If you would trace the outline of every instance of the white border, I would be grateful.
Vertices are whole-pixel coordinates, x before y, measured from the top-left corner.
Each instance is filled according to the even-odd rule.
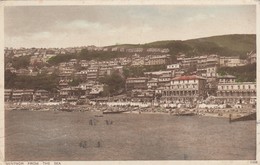
[[[70,0],[64,1],[42,0],[32,1],[26,0],[28,1],[0,1],[0,26],[1,24],[0,33],[0,65],[1,69],[0,73],[2,77],[0,84],[0,93],[3,93],[0,96],[0,104],[2,111],[0,111],[0,159],[3,164],[4,152],[4,103],[4,41],[4,7],[7,6],[67,6],[71,5],[75,6],[86,5],[256,5],[257,33],[258,34],[260,29],[259,25],[260,13],[260,1],[254,0],[227,0],[223,1],[217,0],[124,0],[76,0],[72,1]],[[93,164],[97,165],[108,164],[141,164],[145,165],[156,164],[167,164],[165,165],[180,164],[184,165],[189,164],[195,164],[204,165],[211,164],[215,165],[224,164],[236,164],[240,165],[251,164],[257,164],[249,160],[238,161],[228,160],[223,161],[219,160],[201,161],[188,161],[174,160],[172,161],[55,161],[64,164]],[[258,145],[260,143],[258,134],[260,133],[259,123],[260,125],[260,114],[257,112],[257,151],[256,149],[258,165],[260,162],[259,155],[260,151],[260,147]],[[260,76],[260,70],[257,64],[257,82],[259,82]],[[260,44],[257,44],[257,56],[259,56]],[[260,91],[260,84],[257,83],[257,96]],[[260,43],[260,38],[257,34],[257,43]],[[257,97],[257,101],[260,104],[260,97]],[[259,107],[257,104],[257,110],[258,112]],[[257,57],[257,63],[260,61]],[[41,160],[38,164],[42,164]],[[54,161],[49,163],[54,164]],[[26,161],[24,164],[28,164]]]
[[[1,92],[0,99],[0,135],[0,159],[1,161],[4,160],[5,155],[4,140],[4,104],[4,6],[0,3],[0,39],[0,74],[2,78],[0,80],[0,94]]]
[[[227,0],[223,1],[219,0],[73,0],[75,1],[69,0],[4,0],[3,2],[5,6],[43,6],[56,5],[58,6],[63,5],[61,6],[70,5],[244,5],[248,5],[253,4],[251,5],[257,4],[257,0]]]

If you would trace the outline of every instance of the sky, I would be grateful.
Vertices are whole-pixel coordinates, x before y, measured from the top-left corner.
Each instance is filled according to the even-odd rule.
[[[119,6],[114,6],[105,6],[9,6],[4,8],[4,17],[5,47],[11,47],[15,48],[24,47],[31,47],[44,48],[84,46],[92,45],[99,46],[105,46],[119,44],[140,44],[163,40],[184,40],[212,36],[230,34],[256,34],[256,9],[255,5],[231,5],[225,6],[221,5],[207,6],[197,6],[157,5],[143,6],[145,5],[127,6],[123,5]]]

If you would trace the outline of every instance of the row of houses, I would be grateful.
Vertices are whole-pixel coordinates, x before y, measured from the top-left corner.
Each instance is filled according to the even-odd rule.
[[[169,64],[171,61],[170,55],[168,54],[165,54],[161,55],[149,55],[142,57],[139,56],[132,58],[131,63],[132,66],[140,66],[147,65],[145,66],[150,65],[148,66],[157,65],[162,65]]]
[[[84,70],[78,71],[77,71],[73,68],[66,68],[61,70],[59,74],[59,86],[62,87],[68,87],[71,82],[75,79],[76,79],[87,82],[88,81],[92,81],[97,82],[99,78],[101,78],[107,75],[111,75],[113,71],[114,72],[123,73],[123,67],[121,66],[107,67],[109,66],[91,66]]]
[[[154,48],[156,47],[148,48],[138,48],[116,47],[118,46],[112,47],[99,47],[92,45],[90,46],[75,47],[59,48],[21,48],[17,49],[11,48],[5,48],[5,57],[9,56],[14,57],[29,56],[33,56],[31,60],[38,58],[38,57],[42,57],[46,58],[45,60],[53,56],[55,56],[61,54],[74,54],[79,53],[84,49],[88,50],[89,51],[107,51],[116,52],[135,53],[140,53],[144,52],[151,53],[168,53],[171,51],[167,48]]]
[[[151,65],[160,65],[169,64],[171,60],[169,54],[157,55],[151,55],[141,56],[137,54],[135,54],[130,57],[126,57],[114,58],[113,60],[103,61],[90,60],[90,61],[85,60],[81,60],[71,59],[70,61],[61,63],[60,62],[59,67],[63,68],[68,67],[72,67],[79,66],[83,68],[86,68],[90,66],[106,66],[110,67],[117,66],[123,66],[130,65],[134,66]]]
[[[5,101],[34,101],[32,100],[39,101],[48,101],[50,97],[51,96],[49,92],[45,90],[40,90],[26,89],[22,90],[18,89],[5,89],[4,92],[4,97]]]
[[[92,46],[88,46],[86,49],[90,51],[107,51],[118,52],[135,53],[140,53],[144,52],[151,53],[168,53],[171,51],[167,48],[153,48],[155,47],[149,48],[144,48],[138,47],[134,48],[118,47],[119,46],[111,47],[100,47]]]
[[[32,58],[39,57],[43,57],[55,55],[55,56],[59,54],[73,54],[78,53],[83,49],[86,47],[69,47],[67,48],[20,48],[16,49],[12,48],[6,48],[4,49],[5,57],[10,56],[8,57],[13,57],[30,56],[35,56]]]
[[[77,101],[80,99],[84,99],[99,96],[104,89],[104,84],[100,84],[91,81],[86,83],[82,83],[77,86],[71,86],[62,88],[55,93],[51,93],[45,90],[40,90],[26,89],[20,90],[22,89],[5,89],[4,94],[4,98],[6,102],[10,101],[19,102],[43,101],[50,101],[51,98],[58,100]]]
[[[181,63],[184,67],[188,67],[195,66],[199,69],[202,69],[206,67],[213,67],[217,66],[222,67],[228,67],[243,66],[247,64],[251,63],[251,64],[256,62],[256,53],[252,52],[251,52],[247,54],[247,58],[246,59],[242,59],[238,56],[232,56],[228,57],[224,56],[220,56],[215,54],[207,55],[192,57],[187,57],[183,54],[178,55],[177,57],[177,61]]]
[[[58,67],[53,66],[49,67],[45,67],[47,66],[43,67],[40,69],[36,69],[33,67],[29,67],[26,69],[20,68],[22,69],[16,69],[12,67],[8,67],[4,69],[7,70],[11,71],[10,72],[14,73],[19,76],[37,76],[39,74],[44,73],[49,74],[53,74],[53,73],[58,71]]]

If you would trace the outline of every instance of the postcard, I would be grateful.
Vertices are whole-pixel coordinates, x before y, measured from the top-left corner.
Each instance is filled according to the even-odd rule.
[[[81,164],[163,164],[207,164],[258,164],[258,150],[257,88],[257,51],[258,40],[257,31],[257,18],[260,4],[256,1],[228,1],[224,2],[210,1],[146,1],[5,1],[1,2],[2,42],[2,113],[1,160],[9,165],[20,164],[36,165]]]

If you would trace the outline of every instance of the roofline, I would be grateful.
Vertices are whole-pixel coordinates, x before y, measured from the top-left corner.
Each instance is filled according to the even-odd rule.
[[[191,75],[189,76],[181,76],[173,78],[172,80],[181,80],[179,79],[184,80],[188,80],[201,79],[206,80],[206,78],[199,76],[195,75]],[[182,78],[184,79],[181,79]]]

